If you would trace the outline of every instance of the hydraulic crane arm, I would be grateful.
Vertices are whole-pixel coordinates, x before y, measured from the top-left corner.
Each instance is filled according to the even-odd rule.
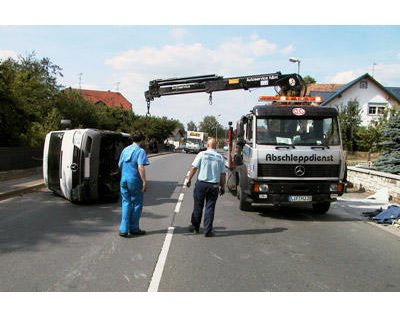
[[[235,90],[240,89],[247,90],[253,88],[258,88],[276,86],[280,87],[280,88],[285,95],[289,90],[294,91],[296,96],[300,96],[303,86],[305,86],[304,82],[301,76],[297,74],[281,74],[281,72],[277,72],[273,73],[227,78],[215,75],[208,75],[188,77],[164,79],[161,79],[150,81],[149,86],[149,90],[145,92],[145,96],[148,106],[152,100],[161,96],[203,92],[210,93],[217,91]]]

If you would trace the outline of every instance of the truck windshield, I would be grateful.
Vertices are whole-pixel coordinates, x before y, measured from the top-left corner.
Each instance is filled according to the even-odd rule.
[[[201,143],[201,140],[196,138],[187,138],[187,141],[192,143],[199,144]]]
[[[302,119],[287,117],[275,117],[273,118],[257,118],[256,139],[257,144],[276,145],[316,146],[323,146],[340,145],[340,140],[337,120],[336,117],[324,118],[302,118]]]

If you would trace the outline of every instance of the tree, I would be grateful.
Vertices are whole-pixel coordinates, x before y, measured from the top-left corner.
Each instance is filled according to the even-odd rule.
[[[1,126],[1,146],[14,146],[29,145],[34,137],[32,126],[34,122],[42,122],[44,117],[48,114],[53,106],[54,98],[59,92],[60,85],[57,84],[57,76],[62,76],[61,72],[61,68],[53,64],[48,58],[36,59],[35,53],[31,53],[24,57],[20,56],[17,60],[10,58],[0,62],[0,106],[1,110],[0,114]]]
[[[225,134],[225,131],[223,127],[217,120],[215,116],[209,115],[211,116],[205,116],[201,122],[199,124],[199,131],[205,132],[208,133],[209,138],[210,137],[217,137],[216,132],[218,132],[218,134],[219,138],[223,138]]]
[[[378,159],[375,163],[375,165],[379,171],[387,172],[391,173],[400,174],[400,112],[399,112],[390,118],[382,133],[386,140],[382,144],[387,150],[381,154]]]
[[[62,76],[60,67],[53,64],[48,58],[36,59],[35,54],[31,53],[24,57],[20,57],[17,61],[10,58],[0,62],[0,146],[42,146],[46,135],[49,131],[59,129],[60,119],[71,119],[72,128],[93,128],[130,133],[137,129],[147,133],[147,120],[145,116],[137,116],[130,110],[119,108],[110,108],[101,102],[96,104],[83,98],[78,91],[70,88],[62,90],[62,86],[57,83],[57,77]],[[165,139],[177,128],[184,130],[183,124],[174,119],[151,117],[148,134],[149,138],[155,138],[161,142]]]
[[[162,142],[171,135],[174,130],[178,128],[183,130],[183,124],[177,120],[171,119],[166,118],[168,117],[161,117],[163,118],[151,116],[148,123],[149,125],[148,134],[146,135],[147,131],[147,118],[144,116],[138,116],[132,125],[130,133],[136,130],[138,130],[145,134],[147,137],[149,139],[155,138],[158,142]]]
[[[379,152],[382,148],[382,144],[384,137],[382,131],[383,126],[379,125],[377,121],[372,121],[368,127],[362,126],[357,130],[356,135],[356,140],[357,148],[362,151],[371,152]]]
[[[358,139],[357,140],[357,145],[361,151],[375,152],[380,152],[383,148],[383,143],[385,140],[385,135],[384,137],[383,132],[388,122],[389,118],[393,117],[399,110],[398,106],[394,106],[389,109],[385,109],[382,114],[377,120],[373,120],[368,127],[361,127],[357,132]]]
[[[22,133],[26,131],[26,127],[24,123],[28,124],[28,118],[13,100],[7,96],[0,90],[0,147],[11,146],[16,146],[20,145],[20,140],[18,136]],[[0,79],[1,81],[1,74]]]
[[[344,149],[353,152],[357,147],[357,133],[360,128],[361,118],[360,113],[359,102],[355,97],[355,99],[348,101],[347,105],[343,105],[343,103],[338,105],[338,109],[339,115],[338,115],[341,131]]]
[[[46,134],[51,131],[59,129],[60,122],[62,118],[61,114],[56,107],[54,108],[44,117],[42,122],[33,122],[30,128],[30,133],[31,137],[28,140],[26,145],[34,147],[36,146],[40,146],[43,144]]]
[[[316,80],[312,77],[308,75],[303,78],[303,79],[306,85],[309,84],[316,83]]]
[[[189,121],[191,122],[187,123],[187,130],[190,131],[197,131],[197,127],[195,123],[193,121]]]

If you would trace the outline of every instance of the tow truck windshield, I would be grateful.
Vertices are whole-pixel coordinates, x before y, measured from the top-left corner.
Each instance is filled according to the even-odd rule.
[[[256,143],[263,145],[279,145],[302,146],[329,146],[340,145],[340,139],[337,119],[335,117],[331,118],[302,118],[302,119],[286,117],[276,117],[272,118],[257,118],[256,133]]]

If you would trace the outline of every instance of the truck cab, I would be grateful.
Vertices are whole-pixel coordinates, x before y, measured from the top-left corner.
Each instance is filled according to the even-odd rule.
[[[232,156],[232,164],[229,169],[232,174],[227,186],[236,193],[240,201],[240,209],[245,210],[249,209],[252,203],[270,205],[294,204],[298,205],[305,204],[311,205],[316,212],[325,213],[329,210],[330,204],[343,194],[344,185],[345,161],[340,134],[336,107],[322,107],[312,102],[306,102],[304,97],[300,98],[292,97],[302,102],[293,103],[278,101],[282,97],[272,97],[272,103],[254,107],[250,113],[242,117],[237,126],[237,133],[238,139],[234,145]]]
[[[186,153],[196,153],[196,154],[202,151],[206,150],[206,142],[208,134],[204,132],[191,131],[187,131],[187,140],[185,148]]]

